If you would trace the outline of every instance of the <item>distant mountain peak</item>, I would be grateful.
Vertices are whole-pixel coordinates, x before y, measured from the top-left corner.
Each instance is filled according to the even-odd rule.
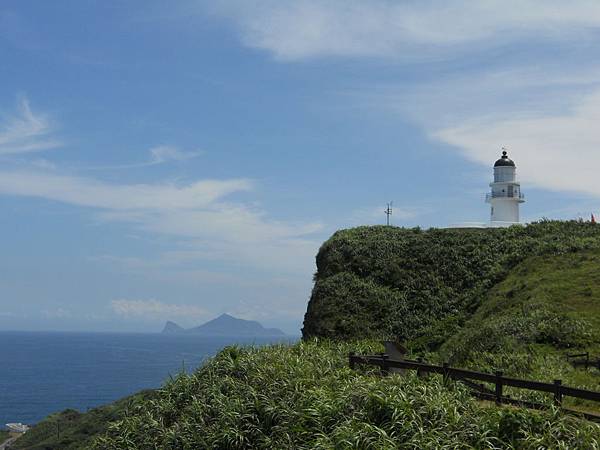
[[[177,324],[171,321],[167,321],[164,327],[162,332],[165,333],[178,333],[185,332],[185,329],[180,326]]]
[[[210,336],[234,336],[238,337],[245,336],[251,337],[276,336],[286,336],[283,332],[276,328],[266,328],[256,321],[246,320],[237,318],[227,313],[224,313],[219,316],[197,327],[189,329],[185,329],[170,321],[166,323],[162,333],[179,333],[194,334]]]

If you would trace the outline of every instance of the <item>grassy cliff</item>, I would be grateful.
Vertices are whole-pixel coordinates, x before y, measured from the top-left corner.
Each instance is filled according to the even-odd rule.
[[[577,349],[585,349],[600,353],[600,249],[595,249],[549,257],[539,256],[529,258],[513,269],[503,281],[490,290],[479,308],[462,329],[442,346],[442,351],[454,363],[464,363],[478,358],[481,353],[498,353],[508,349],[512,352],[525,351],[529,349],[544,352],[558,350],[565,354]]]
[[[192,375],[183,375],[162,388],[156,398],[133,407],[124,419],[113,424],[106,435],[96,440],[94,448],[103,450],[164,448],[171,449],[378,449],[417,448],[421,449],[458,448],[598,448],[600,426],[562,415],[556,411],[536,412],[511,408],[498,408],[475,401],[461,386],[451,383],[445,386],[439,377],[420,379],[413,374],[406,376],[381,377],[371,369],[349,370],[346,354],[351,350],[366,352],[382,350],[376,343],[334,343],[312,341],[289,346],[275,346],[258,349],[228,348]]]
[[[77,416],[74,420],[70,438],[56,442],[42,432],[45,427],[52,433],[52,416],[25,436],[31,444],[20,448],[53,449],[233,449],[340,449],[373,450],[410,448],[427,449],[511,448],[520,449],[556,448],[597,448],[600,444],[600,426],[551,410],[539,412],[507,407],[501,408],[474,400],[461,385],[453,383],[444,384],[440,377],[418,378],[414,375],[382,377],[372,368],[349,369],[347,358],[348,351],[375,352],[384,350],[378,343],[365,341],[345,343],[313,340],[290,346],[273,346],[261,348],[227,348],[193,374],[183,374],[167,383],[149,397],[113,404],[111,416],[100,419],[93,411]],[[96,435],[80,432],[84,423],[95,423]]]
[[[580,348],[600,354],[600,227],[589,223],[546,221],[528,226],[505,229],[411,230],[387,227],[364,227],[338,232],[322,246],[317,257],[318,270],[303,329],[305,341],[292,346],[274,346],[262,348],[227,348],[193,374],[179,376],[151,395],[139,397],[84,414],[71,413],[70,425],[60,443],[52,438],[56,416],[49,417],[19,442],[21,448],[171,449],[204,448],[235,449],[262,448],[329,449],[460,448],[600,448],[600,426],[564,415],[551,408],[543,413],[476,402],[459,384],[443,385],[439,377],[417,378],[413,375],[381,377],[372,369],[349,370],[347,360],[348,351],[368,352],[383,351],[375,338],[393,337],[405,340],[412,349],[434,362],[450,361],[454,365],[489,371],[501,368],[508,375],[548,381],[560,378],[568,385],[600,391],[600,371],[575,369],[566,361],[566,353]],[[509,395],[552,405],[549,395],[506,390]],[[598,405],[567,400],[567,407],[598,413]]]
[[[317,256],[317,271],[313,290],[304,321],[303,335],[306,339],[314,336],[335,339],[343,339],[392,337],[407,341],[420,348],[435,350],[462,327],[484,302],[490,290],[508,276],[521,263],[527,259],[536,256],[547,258],[600,248],[600,228],[592,223],[545,221],[528,226],[503,229],[433,229],[427,230],[386,227],[363,227],[337,232],[322,246]],[[595,288],[592,278],[586,282]]]

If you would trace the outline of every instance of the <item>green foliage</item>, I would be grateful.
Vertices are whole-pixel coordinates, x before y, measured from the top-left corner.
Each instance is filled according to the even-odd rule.
[[[545,221],[522,227],[517,226],[506,229],[408,229],[389,227],[362,227],[337,232],[322,246],[317,256],[317,270],[315,284],[304,321],[303,334],[305,338],[320,337],[345,340],[349,339],[391,337],[409,341],[414,347],[429,350],[436,349],[451,336],[457,332],[483,302],[489,290],[503,279],[522,261],[535,255],[556,256],[600,247],[600,227],[584,222]],[[547,329],[538,328],[534,341],[546,341],[556,339],[562,344],[565,333],[570,334],[569,329],[560,329],[564,324],[552,317],[553,311],[532,312],[529,322],[544,322]],[[573,322],[567,326],[581,326],[581,335],[577,339],[586,340],[585,324]],[[579,341],[564,345],[577,345]]]
[[[507,349],[514,353],[527,351],[532,345],[548,349],[569,350],[600,350],[600,277],[597,269],[600,265],[600,250],[595,249],[551,257],[532,257],[515,268],[506,279],[493,288],[482,305],[461,330],[443,345],[441,351],[454,364],[471,362],[475,353],[497,353]]]
[[[600,426],[561,416],[559,412],[542,413],[510,408],[483,407],[459,385],[444,385],[440,376],[422,380],[414,375],[381,377],[374,375],[374,368],[349,370],[346,356],[349,351],[371,352],[381,350],[378,345],[367,343],[348,344],[310,341],[291,346],[275,346],[257,349],[228,348],[192,375],[182,375],[166,384],[156,397],[137,404],[121,419],[111,425],[107,434],[97,439],[94,449],[187,449],[204,448],[233,449],[385,449],[408,448],[430,449],[487,448],[599,448]]]
[[[10,436],[9,432],[4,430],[0,430],[0,444],[2,443],[10,437]]]
[[[578,349],[600,352],[600,227],[587,222],[545,222],[507,229],[431,230],[367,227],[338,232],[322,246],[317,257],[318,270],[303,329],[305,341],[296,345],[253,348],[228,347],[192,375],[181,374],[155,393],[81,414],[71,411],[49,417],[26,435],[18,448],[173,449],[217,448],[222,449],[350,449],[571,448],[600,449],[600,427],[554,411],[538,412],[509,407],[500,408],[473,400],[462,386],[444,382],[439,377],[419,378],[414,375],[381,377],[375,368],[348,369],[347,354],[351,351],[366,353],[383,351],[379,343],[356,339],[401,338],[432,362],[450,361],[455,365],[490,372],[501,368],[507,375],[550,382],[559,378],[569,386],[600,390],[600,371],[575,369],[566,361],[565,354]],[[552,404],[552,399],[546,394],[506,388],[508,396]],[[67,430],[60,441],[52,439],[56,419],[61,416]],[[588,411],[598,406],[570,399],[566,405]]]
[[[123,416],[129,407],[139,402],[152,398],[155,394],[151,391],[143,391],[133,396],[125,398],[109,405],[92,409],[86,413],[81,413],[73,409],[69,409],[49,416],[33,427],[13,444],[15,449],[38,450],[65,450],[88,449],[96,436],[106,431],[109,423],[117,420]]]
[[[503,281],[490,290],[482,305],[461,330],[441,346],[439,358],[456,366],[467,367],[484,371],[503,370],[507,375],[550,382],[560,378],[566,385],[600,391],[600,372],[596,369],[576,369],[567,361],[566,354],[576,352],[589,351],[594,355],[600,355],[600,263],[600,250],[594,249],[548,257],[532,257],[515,267]],[[598,405],[568,398],[565,404],[598,412]],[[550,396],[514,391],[514,396],[534,401],[548,401]]]

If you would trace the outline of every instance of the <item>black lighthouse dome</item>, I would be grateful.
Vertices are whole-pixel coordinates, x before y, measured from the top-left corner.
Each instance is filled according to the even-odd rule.
[[[503,151],[502,153],[502,157],[498,160],[496,162],[494,166],[495,167],[515,167],[515,163],[509,157],[508,159],[507,151]]]

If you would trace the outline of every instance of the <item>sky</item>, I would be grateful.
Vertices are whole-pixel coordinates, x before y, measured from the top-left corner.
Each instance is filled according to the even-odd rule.
[[[182,0],[178,1],[2,0],[0,10],[0,330],[34,330],[158,332],[166,320],[193,327],[224,312],[299,334],[316,267],[314,260],[321,243],[338,229],[384,223],[386,202],[394,201],[393,225],[426,228],[489,220],[489,206],[483,202],[494,164],[504,146],[515,161],[527,201],[521,209],[524,220],[586,218],[600,211],[600,5],[597,0],[560,1],[552,0],[368,0]]]

